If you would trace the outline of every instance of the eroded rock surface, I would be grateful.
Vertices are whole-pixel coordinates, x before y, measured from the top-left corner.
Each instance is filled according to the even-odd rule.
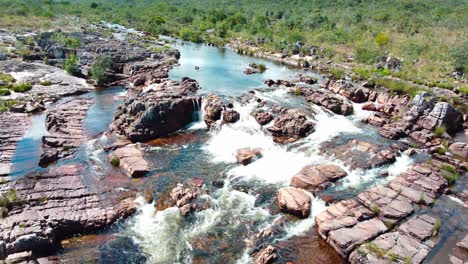
[[[31,123],[31,119],[27,114],[7,113],[1,113],[0,118],[0,176],[5,176],[10,174],[11,170],[11,161],[15,152],[18,141],[22,138],[24,134],[27,130]]]
[[[306,116],[298,110],[293,109],[289,109],[280,113],[275,119],[272,127],[266,128],[273,134],[273,140],[278,143],[288,143],[296,141],[303,137],[304,137],[313,132],[314,124],[308,120]]]
[[[243,149],[239,149],[236,156],[237,162],[243,165],[247,165],[262,157],[262,154],[260,149],[244,148]]]
[[[46,118],[46,127],[50,135],[43,136],[43,147],[39,165],[46,165],[65,157],[72,155],[79,146],[83,143],[86,138],[86,134],[84,128],[84,121],[87,115],[87,112],[93,101],[88,98],[76,99],[57,105],[52,109],[48,110]]]
[[[149,162],[146,161],[143,155],[143,152],[140,147],[134,144],[131,144],[115,150],[109,155],[111,160],[117,158],[119,165],[126,174],[130,177],[141,177],[150,171],[150,167]]]
[[[297,216],[301,218],[307,218],[310,213],[311,201],[311,197],[304,190],[291,187],[285,187],[278,190],[277,195],[278,205],[280,209],[285,212],[290,213]]]
[[[113,130],[118,132],[124,135],[133,142],[139,142],[146,141],[167,135],[180,129],[186,126],[192,122],[194,117],[194,112],[198,111],[201,104],[201,97],[195,94],[198,89],[198,83],[194,80],[185,77],[181,82],[168,81],[160,85],[154,86],[132,98],[126,99],[123,105],[119,107],[114,119],[112,126]]]
[[[111,190],[104,195],[91,190],[82,181],[81,175],[86,172],[78,165],[67,165],[56,167],[41,173],[35,173],[17,180],[16,183],[6,183],[1,186],[2,192],[14,192],[16,197],[10,210],[0,223],[0,242],[3,252],[10,258],[17,258],[17,253],[24,254],[31,254],[36,257],[43,256],[55,250],[60,240],[75,235],[93,231],[108,226],[120,218],[128,216],[136,210],[133,200],[133,194],[126,192],[115,192]]]
[[[335,181],[348,175],[346,172],[338,166],[334,165],[317,165],[315,166],[307,166],[305,167],[291,179],[291,186],[298,188],[304,189],[309,191],[314,192],[318,190],[322,190],[333,184],[331,183]]]

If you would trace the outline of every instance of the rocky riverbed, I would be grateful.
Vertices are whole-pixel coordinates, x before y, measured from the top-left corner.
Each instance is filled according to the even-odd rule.
[[[33,52],[21,61],[14,54],[0,62],[0,71],[14,78],[15,83],[31,83],[31,89],[2,96],[1,100],[15,100],[8,111],[1,114],[0,157],[1,194],[0,259],[9,262],[111,262],[118,259],[127,263],[328,263],[409,263],[466,262],[466,217],[467,213],[466,174],[468,151],[466,114],[428,93],[420,93],[413,98],[345,80],[331,80],[297,71],[297,76],[286,80],[281,76],[271,79],[268,71],[278,72],[283,66],[267,63],[266,73],[244,75],[240,66],[237,73],[253,83],[240,92],[224,94],[196,79],[171,77],[171,71],[183,68],[184,47],[179,45],[180,52],[166,47],[142,33],[104,23],[75,32],[35,33],[30,48]],[[34,126],[32,120],[36,114],[45,114],[39,154],[25,155],[18,146]],[[92,77],[93,64],[102,56],[111,58],[105,81],[100,86],[124,86],[112,93],[101,93]],[[72,53],[79,58],[77,77],[70,76],[60,67]],[[13,173],[19,156],[36,162],[31,173]],[[79,46],[71,48],[57,40],[56,33],[81,40]],[[450,217],[461,218],[461,225],[446,223]],[[196,76],[211,66],[205,64],[196,70]],[[461,239],[455,243],[446,239],[452,234]],[[21,42],[22,35],[9,33],[17,42]],[[265,84],[260,86],[256,79],[264,74]],[[84,235],[97,232],[94,242]],[[90,121],[102,123],[97,129],[89,125]],[[450,242],[457,244],[453,251],[446,249]],[[216,49],[200,45],[199,49]]]

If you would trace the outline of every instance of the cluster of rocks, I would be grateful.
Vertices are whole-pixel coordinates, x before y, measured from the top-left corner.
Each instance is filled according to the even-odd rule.
[[[180,211],[183,216],[187,216],[191,213],[198,210],[202,210],[206,208],[206,204],[203,204],[198,198],[202,195],[207,193],[203,188],[203,181],[194,179],[184,184],[180,183],[171,191],[170,196],[174,205],[178,207]]]
[[[445,169],[448,164],[433,159],[432,164],[426,163],[416,164],[404,173],[393,179],[386,185],[380,185],[359,194],[356,199],[343,200],[332,205],[316,217],[316,222],[319,234],[344,258],[348,258],[349,254],[364,242],[369,241],[386,232],[394,225],[399,223],[416,211],[420,204],[432,204],[437,197],[441,195],[448,186],[447,181],[444,176],[448,173]],[[395,246],[394,238],[402,235],[389,233],[391,235],[384,236],[386,245]],[[427,255],[428,251],[424,254],[411,255],[414,261],[422,261]],[[425,220],[433,225],[434,221]],[[352,262],[356,263],[369,263],[367,262]],[[399,229],[404,229],[403,224]]]
[[[204,121],[209,130],[212,127],[218,127],[214,125],[219,121],[223,121],[220,125],[223,123],[233,123],[237,122],[240,118],[240,114],[232,108],[234,107],[232,103],[228,103],[219,96],[214,94],[208,94],[204,99]]]
[[[183,78],[181,82],[170,81],[157,85],[152,86],[133,97],[128,98],[118,109],[111,126],[114,131],[120,133],[125,136],[133,142],[138,142],[152,140],[176,131],[186,126],[194,121],[194,113],[199,110],[201,103],[201,97],[196,94],[199,87],[197,81],[187,78]]]
[[[253,63],[250,63],[248,68],[245,69],[244,73],[248,75],[260,73],[263,73],[266,69],[267,68],[263,65],[262,67],[260,64]]]
[[[307,101],[323,107],[331,111],[336,114],[343,115],[347,116],[353,114],[353,106],[344,99],[328,91],[320,89],[305,87],[298,87],[290,90],[291,93],[298,94],[302,95]]]
[[[59,167],[55,167],[45,172],[35,173],[16,180],[16,182],[2,183],[0,187],[1,193],[14,193],[15,202],[0,223],[0,258],[12,263],[27,261],[46,256],[54,251],[61,240],[79,234],[95,231],[110,225],[119,219],[130,215],[137,209],[133,203],[134,195],[127,191],[114,192],[112,189],[105,192],[94,191],[85,185],[82,178],[86,170],[78,165],[65,165]]]
[[[422,263],[431,250],[435,245],[434,237],[437,233],[440,224],[439,220],[429,215],[428,214],[414,216],[401,225],[394,231],[380,235],[371,242],[363,244],[351,253],[348,261],[353,264],[362,263],[378,263],[388,261],[399,263]]]
[[[40,165],[46,165],[65,157],[72,155],[79,146],[83,143],[86,138],[86,134],[84,128],[84,121],[87,115],[87,111],[94,101],[88,98],[83,98],[81,99],[77,99],[57,105],[53,108],[48,110],[46,118],[46,128],[50,135],[43,136],[42,142],[43,140],[42,152],[40,160]]]
[[[11,161],[15,152],[18,141],[22,138],[24,134],[28,129],[31,123],[31,119],[27,114],[13,113],[0,113],[0,119],[3,122],[0,122],[0,176],[5,176],[10,174],[11,170]]]
[[[303,189],[313,193],[317,191],[323,190],[332,185],[332,183],[338,180],[347,176],[347,172],[338,166],[334,165],[310,165],[301,169],[297,174],[292,177],[290,185],[294,187]]]
[[[305,137],[314,131],[314,123],[308,120],[307,116],[299,110],[295,109],[285,109],[279,113],[273,121],[273,126],[268,127],[267,130],[272,133],[273,139],[275,142],[283,144],[293,142]]]
[[[468,235],[466,235],[463,239],[456,244],[456,246],[452,251],[452,253],[450,257],[450,260],[452,264],[462,264],[466,262],[466,259],[468,255]]]

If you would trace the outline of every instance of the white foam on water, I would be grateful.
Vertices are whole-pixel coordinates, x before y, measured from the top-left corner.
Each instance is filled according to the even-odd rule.
[[[147,255],[150,256],[148,263],[191,263],[191,253],[192,247],[190,243],[193,239],[202,238],[206,236],[217,227],[222,226],[225,231],[225,235],[235,237],[239,234],[231,233],[238,225],[255,222],[266,222],[272,217],[267,210],[255,206],[255,197],[249,194],[230,189],[229,181],[224,187],[214,192],[212,196],[205,195],[199,198],[208,200],[210,205],[208,209],[193,214],[194,222],[187,222],[183,216],[181,216],[179,209],[175,207],[168,208],[162,211],[157,211],[154,204],[144,204],[144,200],[140,199],[136,202],[141,205],[136,215],[130,222],[129,234]]]
[[[352,103],[354,111],[352,116],[351,114],[350,118],[352,119],[356,122],[361,122],[361,121],[366,119],[374,113],[376,112],[364,110],[363,111],[362,106],[367,103]]]
[[[460,199],[451,195],[448,195],[449,199],[455,202],[460,205],[464,206],[464,202]]]
[[[387,179],[390,180],[398,176],[399,176],[406,171],[407,171],[410,166],[414,163],[414,159],[405,153],[400,154],[402,155],[396,157],[396,161],[393,164],[389,165],[387,170],[389,175],[388,175]]]

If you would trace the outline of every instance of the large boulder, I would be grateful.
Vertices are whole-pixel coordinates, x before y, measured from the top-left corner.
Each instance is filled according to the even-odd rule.
[[[275,142],[280,143],[288,143],[296,141],[301,138],[306,136],[313,131],[314,124],[308,120],[306,116],[298,110],[293,110],[289,109],[279,114],[274,121],[274,126],[267,128],[272,134]]]
[[[285,187],[280,189],[279,189],[277,193],[277,197],[278,205],[281,211],[286,212],[292,214],[301,218],[306,218],[309,216],[311,207],[311,197],[304,190],[292,187]]]
[[[196,81],[185,77],[181,82],[167,81],[167,82],[144,91],[134,98],[127,99],[122,106],[120,106],[114,118],[112,128],[124,135],[133,142],[138,142],[151,140],[164,136],[183,128],[194,121],[194,113],[199,110],[199,106],[201,102],[201,97],[197,95],[198,85]]]
[[[468,145],[467,143],[459,142],[455,142],[449,146],[449,151],[453,154],[457,156],[461,157],[465,159],[468,159]]]
[[[150,167],[148,163],[143,156],[142,150],[135,144],[131,144],[115,150],[110,156],[111,159],[117,159],[120,166],[125,173],[130,177],[139,177],[143,176],[150,171]]]
[[[268,246],[256,255],[254,262],[254,264],[271,264],[276,262],[278,258],[277,254],[276,253],[276,249],[272,246],[268,245],[270,246]]]
[[[455,133],[459,131],[463,128],[463,115],[459,111],[449,104],[445,102],[438,102],[434,107],[428,116],[420,120],[419,125],[424,128],[429,130],[433,130],[437,127],[444,126],[447,130],[448,133]]]
[[[348,174],[338,166],[334,165],[318,165],[316,166],[307,166],[305,167],[291,179],[291,186],[298,188],[304,189],[313,192],[320,189],[324,189],[332,184],[332,182],[344,177]]]
[[[212,94],[211,94],[204,98],[204,120],[208,128],[209,128],[217,121],[221,119],[224,106],[224,104],[222,100],[219,96]]]
[[[271,113],[261,110],[260,110],[253,113],[252,114],[256,120],[258,124],[262,125],[262,126],[267,124],[273,120],[273,116]]]

